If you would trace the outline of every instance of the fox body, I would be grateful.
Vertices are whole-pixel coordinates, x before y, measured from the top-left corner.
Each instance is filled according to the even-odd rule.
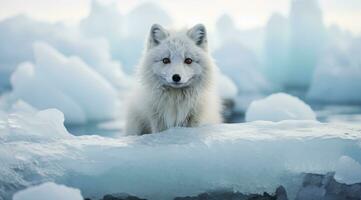
[[[221,123],[221,102],[216,89],[216,81],[215,77],[216,67],[207,50],[207,35],[205,27],[199,24],[188,30],[176,31],[168,31],[159,25],[155,24],[151,28],[147,45],[137,72],[137,76],[139,83],[134,90],[134,94],[130,97],[129,102],[126,120],[126,134],[138,135],[159,132],[172,127],[193,127],[205,124]]]

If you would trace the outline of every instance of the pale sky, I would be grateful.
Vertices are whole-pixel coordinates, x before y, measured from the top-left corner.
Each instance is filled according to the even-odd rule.
[[[233,17],[238,27],[242,29],[246,29],[264,26],[272,13],[277,12],[287,15],[289,10],[291,0],[255,0],[251,1],[247,0],[184,0],[180,1],[174,0],[99,0],[105,4],[114,3],[118,8],[120,13],[126,14],[133,8],[141,3],[149,1],[155,2],[168,12],[177,26],[193,25],[200,22],[212,27],[220,15],[226,13]],[[88,14],[89,10],[90,0],[0,0],[0,20],[20,13],[24,13],[37,19],[53,22],[64,22],[72,24],[77,22]],[[343,28],[351,31],[355,34],[361,34],[361,0],[319,0],[323,12],[326,25],[336,24]]]

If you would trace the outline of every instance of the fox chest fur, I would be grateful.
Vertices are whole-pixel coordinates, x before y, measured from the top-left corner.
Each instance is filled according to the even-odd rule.
[[[152,104],[150,106],[152,109],[148,116],[152,132],[158,132],[173,127],[190,127],[198,125],[198,116],[201,112],[199,100],[199,95],[193,92],[186,89],[182,90],[177,90],[167,89],[153,96],[154,100],[151,100]]]

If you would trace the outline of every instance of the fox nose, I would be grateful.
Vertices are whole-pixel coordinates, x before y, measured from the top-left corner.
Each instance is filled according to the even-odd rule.
[[[181,79],[180,75],[179,74],[175,74],[172,76],[172,80],[175,82],[179,82]]]

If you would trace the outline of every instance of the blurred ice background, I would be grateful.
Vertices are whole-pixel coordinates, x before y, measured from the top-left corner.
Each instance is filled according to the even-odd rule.
[[[9,110],[16,101],[21,100],[38,109],[56,108],[64,112],[66,125],[74,134],[95,133],[111,133],[122,128],[123,121],[124,101],[134,81],[133,75],[151,25],[157,23],[169,28],[182,28],[203,22],[208,28],[211,52],[219,68],[220,79],[219,90],[227,108],[224,114],[227,122],[244,122],[245,112],[251,102],[277,92],[289,93],[303,100],[315,110],[317,119],[321,121],[332,121],[357,123],[361,121],[361,23],[361,3],[357,0],[338,1],[314,0],[277,0],[277,2],[266,2],[259,0],[251,2],[241,1],[215,2],[185,0],[181,2],[165,1],[134,1],[90,0],[75,1],[65,0],[60,2],[39,0],[28,3],[18,0],[9,2],[1,0],[0,17],[0,110]]]
[[[361,114],[361,0],[256,0],[252,1],[240,0],[196,0],[171,1],[163,0],[60,0],[11,0],[0,0],[0,199],[10,199],[15,192],[33,185],[40,185],[17,193],[12,198],[16,200],[50,198],[77,199],[117,192],[129,192],[142,196],[154,198],[197,194],[211,188],[228,187],[244,192],[271,192],[279,185],[284,185],[290,197],[296,196],[300,173],[322,173],[335,172],[335,179],[341,183],[356,184],[361,182],[360,130]],[[211,54],[218,65],[219,91],[226,107],[224,114],[226,121],[240,124],[225,124],[195,128],[174,128],[163,133],[140,136],[122,136],[124,121],[125,100],[135,81],[134,72],[152,23],[158,23],[168,28],[181,28],[203,23],[207,26]],[[319,192],[312,188],[303,192],[311,194],[325,191],[322,184]],[[64,184],[81,190],[54,184],[47,181]]]

